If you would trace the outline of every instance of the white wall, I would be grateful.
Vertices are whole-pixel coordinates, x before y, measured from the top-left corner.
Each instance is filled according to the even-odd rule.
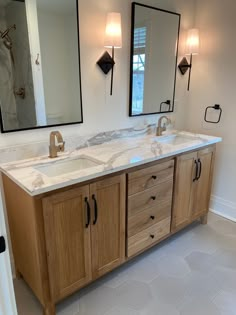
[[[101,1],[91,0],[79,0],[80,22],[81,52],[82,87],[83,99],[84,124],[80,125],[59,127],[65,137],[76,134],[82,135],[90,133],[125,128],[135,125],[139,120],[143,121],[143,118],[128,118],[128,111],[129,83],[129,65],[130,35],[131,1],[117,0],[105,0]],[[104,32],[106,20],[106,13],[112,11],[119,11],[122,15],[123,37],[123,49],[116,49],[116,66],[114,80],[114,91],[113,96],[109,96],[110,80],[110,76],[105,76],[97,66],[96,62],[102,54],[104,50]],[[147,1],[143,3],[154,4],[159,7],[175,11],[182,13],[182,28],[187,29],[192,25],[194,12],[194,0],[189,1],[181,0],[171,0]],[[31,131],[0,135],[0,147],[22,143],[47,140],[49,135],[50,129],[32,130]],[[187,106],[187,101],[185,88],[186,82],[186,77],[182,77],[178,74],[177,80],[176,107],[176,126],[182,129],[185,121],[185,110]],[[156,122],[157,116],[145,117],[148,122]]]
[[[201,46],[200,55],[194,58],[193,72],[190,95],[188,122],[189,129],[195,131],[223,137],[223,142],[217,146],[217,155],[214,180],[212,202],[211,206],[214,210],[223,214],[236,220],[236,126],[235,122],[236,112],[235,81],[236,83],[236,64],[235,60],[236,46],[235,36],[236,22],[235,16],[236,8],[236,4],[235,0],[228,0],[224,1],[220,0],[197,0],[196,15],[196,26],[200,28],[201,40]],[[220,103],[223,109],[223,114],[221,123],[217,125],[207,124],[203,122],[205,107]]]

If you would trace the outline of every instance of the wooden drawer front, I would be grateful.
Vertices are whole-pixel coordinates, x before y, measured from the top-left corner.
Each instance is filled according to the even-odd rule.
[[[172,160],[167,162],[161,163],[151,167],[147,167],[137,171],[128,174],[128,195],[132,195],[136,193],[141,192],[146,189],[150,188],[159,184],[170,180],[173,179],[174,169],[174,160]]]
[[[148,208],[153,207],[161,203],[165,202],[172,201],[172,199],[173,179],[166,182],[148,189],[141,193],[136,194],[128,197],[128,216],[132,216]]]
[[[130,237],[142,231],[171,216],[171,200],[167,201],[168,202],[158,204],[143,211],[135,215],[128,218],[128,237]]]
[[[164,237],[170,233],[170,224],[171,218],[167,218],[147,229],[129,238],[128,239],[128,251],[127,256],[130,257],[147,248],[154,244]]]

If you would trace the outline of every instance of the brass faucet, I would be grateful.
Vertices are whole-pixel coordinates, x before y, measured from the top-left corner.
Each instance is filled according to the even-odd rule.
[[[166,116],[161,116],[158,121],[158,124],[156,130],[156,136],[161,136],[163,131],[166,131],[166,124],[167,124],[167,125],[171,123],[171,120]],[[167,121],[165,125],[164,123],[164,125],[162,128],[162,123],[163,119],[167,119],[165,120]]]
[[[65,141],[63,141],[63,138],[60,132],[58,131],[52,131],[50,134],[50,138],[49,153],[49,157],[52,158],[56,158],[58,152],[64,152],[65,146]],[[56,137],[58,145],[56,145],[55,140]]]

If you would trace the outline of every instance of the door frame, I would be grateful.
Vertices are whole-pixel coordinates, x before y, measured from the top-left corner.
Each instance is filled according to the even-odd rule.
[[[0,255],[0,267],[1,271],[0,276],[0,313],[3,314],[16,315],[18,314],[16,306],[16,302],[13,284],[12,272],[11,268],[10,259],[8,235],[7,236],[4,211],[5,207],[2,182],[2,178],[0,175],[0,235],[5,238],[6,246],[6,251]]]

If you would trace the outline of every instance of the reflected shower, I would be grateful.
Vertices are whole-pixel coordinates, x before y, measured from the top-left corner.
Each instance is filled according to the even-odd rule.
[[[9,33],[12,29],[16,30],[16,26],[15,24],[13,25],[8,28],[3,32],[0,30],[0,35],[3,40],[4,38],[4,44],[6,48],[10,50],[12,47],[12,41],[10,35],[9,37]]]
[[[13,65],[15,65],[14,54],[13,56],[12,47],[13,45],[11,37],[10,38],[9,33],[12,29],[16,30],[16,26],[14,23],[13,25],[9,27],[4,31],[2,32],[0,29],[0,36],[3,40],[3,42],[5,46],[10,52],[11,58]]]

